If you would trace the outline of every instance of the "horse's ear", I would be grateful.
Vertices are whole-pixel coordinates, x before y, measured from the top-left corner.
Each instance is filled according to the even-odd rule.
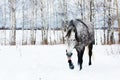
[[[75,27],[75,24],[73,20],[71,20],[70,23],[71,26]]]
[[[73,20],[71,20],[70,23],[70,25],[73,25]]]
[[[67,50],[66,51],[67,53]]]

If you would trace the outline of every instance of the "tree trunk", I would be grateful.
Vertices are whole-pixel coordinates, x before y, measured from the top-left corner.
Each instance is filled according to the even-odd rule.
[[[35,0],[32,0],[32,13],[31,24],[32,22],[31,27],[31,45],[34,45],[35,43],[35,35],[34,31],[35,25],[35,17],[34,19],[35,13],[34,14],[35,6]]]
[[[116,0],[116,5],[117,11],[116,11],[118,19],[117,18],[118,24],[118,30],[119,32],[118,37],[119,39],[118,43],[120,43],[120,20],[119,11],[118,0]]]
[[[15,7],[16,3],[16,0],[9,0],[10,2],[11,15],[11,29],[12,31],[11,36],[11,40],[10,44],[12,45],[16,45],[16,7],[15,9],[16,5]]]
[[[3,10],[4,8],[3,13],[3,19],[2,17],[3,21],[2,19],[3,23],[2,27],[3,31],[3,38],[2,42],[3,40],[3,45],[6,45],[6,0],[4,0],[4,3]]]
[[[110,40],[110,44],[114,44],[115,43],[114,40],[114,18],[111,18],[111,29]],[[111,12],[112,16],[114,14],[114,10],[112,8]],[[114,3],[113,4],[114,6]]]
[[[25,22],[24,17],[24,4],[25,6],[24,0],[23,0],[22,5],[23,3],[22,10],[22,18],[23,16],[22,20],[23,18],[22,29],[22,45],[23,45],[27,44],[25,42],[25,38],[24,34],[25,36],[24,31],[24,20]]]
[[[108,24],[107,37],[107,44],[110,44],[110,37],[111,25],[111,7],[110,9],[111,5],[111,2],[107,2],[109,3],[108,16]]]
[[[81,0],[81,18],[83,21],[83,0]]]
[[[4,42],[6,46],[6,1],[6,0],[5,1],[5,6],[4,11],[5,9],[5,14],[4,18],[5,20],[4,20],[5,32],[4,31],[5,38],[5,42]]]
[[[103,29],[104,36],[104,40],[103,44],[106,44],[106,32],[105,34],[106,28],[106,17],[105,19],[106,15],[106,9],[105,4],[106,6],[106,0],[104,0],[104,31]]]
[[[35,0],[35,33],[34,37],[35,43],[36,45],[36,36],[37,24],[37,16],[38,18],[37,13],[37,8],[38,2],[39,1]]]
[[[64,18],[63,23],[64,21],[64,26],[66,29],[67,25],[67,0],[63,0],[63,9],[64,13],[63,11],[64,15]]]
[[[94,6],[94,0],[90,0],[90,22],[93,22],[94,12],[93,14]]]
[[[40,3],[41,7],[40,5],[41,17],[41,31],[42,37],[41,35],[42,38],[42,42],[43,40],[43,31],[44,33],[43,28],[43,13],[44,15],[43,10],[43,1],[41,0]]]

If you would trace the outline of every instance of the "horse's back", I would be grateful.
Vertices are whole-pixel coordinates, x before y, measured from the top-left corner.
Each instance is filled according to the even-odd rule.
[[[89,43],[94,42],[94,27],[92,23],[92,22],[87,21],[87,22],[84,23],[88,26],[89,36]]]
[[[78,40],[86,45],[92,42],[93,40],[94,42],[94,27],[91,22],[87,21],[79,22],[81,21],[76,20],[76,24],[77,34]]]

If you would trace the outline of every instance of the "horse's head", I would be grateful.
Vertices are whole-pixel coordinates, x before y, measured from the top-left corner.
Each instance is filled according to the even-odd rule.
[[[75,45],[75,26],[73,22],[73,20],[71,20],[68,24],[66,36],[65,37],[67,46],[66,50],[66,54],[68,57],[69,59],[72,55],[72,51]]]

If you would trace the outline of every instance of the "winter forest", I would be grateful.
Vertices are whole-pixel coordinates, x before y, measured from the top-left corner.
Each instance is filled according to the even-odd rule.
[[[0,0],[0,80],[120,80],[120,23],[120,0]],[[94,27],[95,43],[92,47],[94,48],[90,51],[86,45],[83,58],[83,66],[81,71],[79,66],[77,62],[78,61],[77,52],[75,49],[71,50],[72,55],[71,59],[74,65],[74,70],[69,69],[68,59],[69,59],[66,55],[67,45],[65,36],[67,32],[68,22],[73,19],[80,19],[84,21],[90,21]],[[88,56],[88,52],[92,52],[92,56],[91,58],[92,64],[90,67],[88,64],[88,60],[90,60]]]
[[[118,0],[0,0],[0,44],[3,45],[13,45],[20,44],[25,45],[32,44],[30,45],[41,44],[63,44],[64,42],[65,28],[69,20],[76,19],[88,20],[92,22],[94,26],[95,32],[96,44],[116,44],[120,43],[120,13],[119,15],[120,9],[119,10],[120,1]],[[101,34],[100,36],[98,34],[100,33]],[[98,36],[100,37],[99,39]]]

